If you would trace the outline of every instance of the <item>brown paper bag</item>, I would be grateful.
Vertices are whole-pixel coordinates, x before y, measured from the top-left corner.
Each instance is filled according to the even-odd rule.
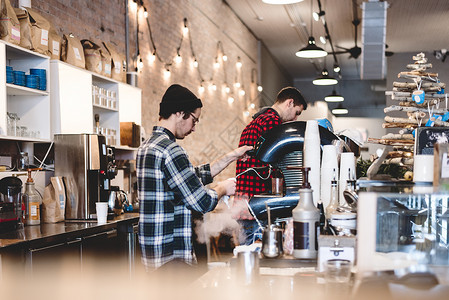
[[[31,30],[32,50],[45,55],[49,55],[48,46],[49,38],[50,22],[39,13],[36,10],[26,7],[30,20],[31,26]]]
[[[20,24],[15,12],[11,5],[9,0],[0,0],[0,38],[8,42],[18,45],[20,44]]]
[[[66,203],[65,190],[63,181],[62,177],[51,177],[49,186],[48,184],[44,190],[44,194],[42,206],[42,221],[45,223],[54,223],[64,221],[65,217],[65,207]]]
[[[48,49],[49,53],[51,59],[55,59],[59,60],[61,56],[62,37],[58,34],[53,26],[50,27],[49,36],[49,45]]]
[[[31,30],[31,25],[28,13],[27,11],[19,8],[14,8],[14,10],[16,14],[20,24],[20,46],[25,48],[28,49],[32,49]]]
[[[101,74],[106,77],[111,78],[112,76],[112,59],[110,54],[108,50],[103,46],[100,49],[101,59],[103,67],[102,73]]]
[[[111,69],[112,78],[119,81],[124,82],[126,82],[126,72],[123,65],[124,65],[125,57],[118,52],[116,50],[111,44],[103,42],[104,47],[108,50],[111,56],[112,60],[112,71]]]
[[[82,45],[79,39],[72,35],[73,34],[68,35],[64,34],[63,37],[63,42],[61,50],[61,60],[73,65],[85,69],[85,59]]]
[[[98,74],[102,74],[103,68],[102,60],[100,52],[100,46],[89,40],[85,39],[80,41],[82,45],[84,50],[85,62],[85,66],[87,70],[98,73]]]

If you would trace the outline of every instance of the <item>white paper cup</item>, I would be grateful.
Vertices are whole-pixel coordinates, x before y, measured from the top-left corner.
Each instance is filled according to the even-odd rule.
[[[106,202],[96,202],[96,208],[97,222],[100,224],[105,224],[107,221],[108,207],[108,203]]]

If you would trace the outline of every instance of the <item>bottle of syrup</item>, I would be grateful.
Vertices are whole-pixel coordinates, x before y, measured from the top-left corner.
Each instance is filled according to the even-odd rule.
[[[25,187],[25,191],[22,197],[25,208],[25,225],[40,225],[41,221],[41,216],[40,207],[42,203],[42,199],[40,195],[36,192],[35,188],[35,184],[33,179],[31,175],[31,171],[38,169],[28,169],[28,176]]]
[[[302,168],[303,172],[303,183],[299,190],[299,203],[292,212],[293,217],[294,237],[293,239],[294,243],[293,257],[301,259],[316,259],[317,255],[318,247],[317,233],[319,229],[320,212],[315,206],[313,202],[312,190],[308,178],[308,173],[311,168]]]

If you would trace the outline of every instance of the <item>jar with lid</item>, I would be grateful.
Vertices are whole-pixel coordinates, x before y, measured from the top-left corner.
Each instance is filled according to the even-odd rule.
[[[29,160],[28,153],[26,152],[21,152],[20,151],[17,165],[17,169],[20,171],[25,171],[28,169],[29,165]]]

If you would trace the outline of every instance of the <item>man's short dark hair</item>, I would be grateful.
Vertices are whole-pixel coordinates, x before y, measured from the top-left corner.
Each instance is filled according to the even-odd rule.
[[[300,106],[301,105],[303,106],[303,110],[307,110],[307,103],[305,99],[299,90],[294,87],[286,87],[282,89],[281,89],[276,98],[276,102],[278,103],[282,103],[288,99],[293,99],[296,106]]]

